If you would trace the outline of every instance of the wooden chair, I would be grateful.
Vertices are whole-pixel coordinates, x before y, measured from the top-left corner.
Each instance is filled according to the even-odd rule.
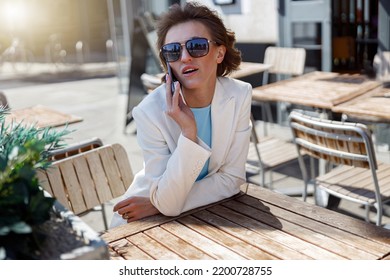
[[[54,161],[50,167],[46,170],[38,170],[38,178],[41,186],[67,208],[80,216],[94,210],[95,206],[101,206],[105,203],[124,194],[127,189],[130,185],[133,179],[133,173],[131,168],[126,150],[119,144],[113,144],[100,147],[68,157],[60,160]],[[106,229],[108,228],[106,215],[102,206],[102,212],[104,224]]]
[[[303,152],[314,158],[321,159],[328,163],[334,165],[332,169],[326,170],[321,174],[314,178],[314,190],[320,188],[331,195],[340,199],[345,199],[365,206],[366,212],[366,221],[369,221],[369,215],[370,207],[375,207],[377,211],[376,225],[381,225],[383,204],[390,200],[390,164],[379,163],[377,162],[371,134],[369,130],[365,125],[358,123],[344,122],[325,120],[310,116],[308,112],[293,110],[289,117],[289,121],[293,134],[293,138],[297,148],[299,156],[299,161],[305,184],[303,199],[305,199],[309,180],[306,169],[301,156]]]
[[[304,71],[306,59],[306,50],[303,48],[299,48],[277,47],[271,46],[266,48],[264,58],[264,63],[267,64],[272,65],[268,72],[264,72],[262,84],[263,85],[270,83],[270,74],[275,76],[277,81],[280,80],[285,79],[296,76],[302,75]],[[273,123],[273,118],[271,112],[271,108],[270,103],[265,102],[262,104],[263,120]],[[282,113],[286,108],[285,104],[278,104],[277,117],[277,122],[280,123],[282,122]],[[264,125],[265,133],[266,136],[266,125]]]
[[[383,51],[379,52],[374,56],[373,65],[374,68],[376,73],[376,79],[384,83],[390,83],[390,51]]]

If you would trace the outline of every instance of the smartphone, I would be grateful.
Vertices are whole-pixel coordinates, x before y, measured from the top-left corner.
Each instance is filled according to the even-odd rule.
[[[175,84],[174,84],[177,79],[173,73],[171,68],[168,62],[167,65],[168,73],[171,78],[171,93],[173,96],[175,89]]]

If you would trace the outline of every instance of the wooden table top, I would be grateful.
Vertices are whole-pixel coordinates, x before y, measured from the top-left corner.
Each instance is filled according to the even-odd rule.
[[[253,89],[253,101],[260,101],[289,102],[294,104],[325,109],[331,109],[332,107],[357,97],[375,88],[380,86],[380,82],[368,79],[364,76],[360,75],[341,74],[332,72],[327,72],[315,71],[297,77],[268,84]]]
[[[64,125],[82,121],[83,119],[80,117],[69,114],[64,113],[42,105],[35,105],[35,106],[12,110],[10,112],[6,117],[6,123],[14,122],[15,123],[21,123],[29,125],[34,125],[38,128],[53,127],[63,126]]]
[[[390,259],[390,231],[351,217],[304,202],[297,199],[273,192],[255,185],[250,184],[242,187],[242,192],[234,197],[215,204],[192,210],[177,217],[166,217],[162,215],[158,215],[107,230],[101,237],[108,243],[111,259],[157,259],[161,260],[174,259],[188,259],[192,260],[205,259],[275,259],[294,260],[317,259]]]
[[[349,101],[333,107],[331,111],[338,113],[343,113],[355,119],[366,121],[375,122],[382,122],[386,123],[390,122],[390,88],[379,87],[359,97]]]

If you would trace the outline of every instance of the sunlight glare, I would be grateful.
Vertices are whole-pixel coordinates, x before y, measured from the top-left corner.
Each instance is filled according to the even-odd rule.
[[[11,1],[4,3],[4,4],[1,8],[2,17],[4,18],[7,24],[11,27],[23,26],[23,25],[26,21],[27,11],[26,6],[24,1]]]

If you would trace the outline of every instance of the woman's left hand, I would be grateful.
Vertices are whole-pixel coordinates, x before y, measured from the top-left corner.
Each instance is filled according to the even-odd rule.
[[[134,196],[121,201],[114,206],[113,211],[117,211],[119,215],[128,222],[134,221],[146,217],[160,213],[157,209],[153,206],[148,197],[144,197]]]

